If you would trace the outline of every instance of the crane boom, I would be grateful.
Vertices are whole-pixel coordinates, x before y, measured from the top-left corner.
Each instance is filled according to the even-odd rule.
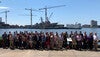
[[[67,5],[58,5],[60,6],[56,6],[48,7],[41,8],[38,10],[45,10],[45,21],[48,21],[47,13],[47,9],[55,8],[59,7],[63,7]]]
[[[35,11],[39,12],[43,12],[44,11],[40,11],[35,9],[29,8],[30,9],[26,8],[24,9],[27,10]]]
[[[50,19],[53,14],[53,12],[52,12],[49,17],[48,19]]]
[[[67,6],[65,5],[58,5],[60,6],[56,6],[48,7],[40,8],[39,10],[49,9],[59,7]]]

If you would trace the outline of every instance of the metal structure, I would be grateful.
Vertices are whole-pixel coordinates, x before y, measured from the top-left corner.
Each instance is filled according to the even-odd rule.
[[[48,18],[49,20],[53,14],[53,11]]]
[[[32,16],[34,16],[32,12],[34,11],[38,11],[38,10],[30,8],[31,9],[25,8],[25,10],[29,10],[30,12],[30,18],[31,28],[32,26]]]
[[[67,5],[58,5],[60,6],[56,6],[48,7],[41,8],[38,10],[45,10],[45,21],[48,21],[47,12],[48,8],[49,9],[60,7],[63,7]]]
[[[41,23],[43,23],[43,19],[44,18],[40,17]]]
[[[0,13],[5,13],[5,22],[7,25],[7,20],[8,14],[7,16],[8,12],[11,12],[8,10],[5,11],[1,12]]]

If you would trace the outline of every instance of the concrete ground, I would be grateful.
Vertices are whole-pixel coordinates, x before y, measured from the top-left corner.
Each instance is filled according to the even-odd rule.
[[[22,50],[14,49],[16,50],[4,49],[0,48],[0,57],[100,57],[100,51],[82,51],[70,50],[56,51],[55,50],[51,51],[52,50],[47,51],[43,50],[45,51],[35,50]]]

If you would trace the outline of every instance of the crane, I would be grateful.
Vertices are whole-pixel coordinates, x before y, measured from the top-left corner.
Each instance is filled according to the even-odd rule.
[[[38,10],[30,8],[28,9],[29,8],[25,8],[25,10],[29,10],[30,12],[30,18],[31,28],[32,26],[32,19],[33,13],[31,12],[35,11],[39,11]],[[41,10],[41,12],[42,12],[42,11]]]
[[[63,7],[67,5],[58,5],[60,6],[56,6],[48,7],[41,8],[38,10],[45,10],[45,21],[48,21],[47,12],[47,10],[52,8]]]
[[[0,13],[5,13],[5,21],[7,25],[7,20],[8,14],[7,16],[8,12],[11,12],[8,10],[1,12]]]
[[[44,18],[40,17],[41,23],[43,23],[43,19]]]
[[[53,14],[53,11],[48,18],[49,20]]]

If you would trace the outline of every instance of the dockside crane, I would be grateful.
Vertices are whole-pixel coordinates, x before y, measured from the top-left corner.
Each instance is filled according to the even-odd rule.
[[[53,11],[48,18],[49,20],[53,14]]]
[[[5,11],[1,12],[0,13],[5,13],[5,22],[7,25],[7,20],[8,14],[7,16],[8,12],[11,12],[8,10]]]
[[[48,7],[41,8],[38,10],[45,10],[45,21],[49,21],[48,18],[47,14],[47,10],[50,9],[59,7],[63,7],[67,5],[58,5],[60,6],[56,6]]]
[[[25,8],[25,10],[29,10],[30,12],[30,24],[32,28],[32,19],[33,13],[31,12],[36,11],[40,12],[38,11],[38,10],[30,8]],[[41,12],[43,11],[39,11]]]

